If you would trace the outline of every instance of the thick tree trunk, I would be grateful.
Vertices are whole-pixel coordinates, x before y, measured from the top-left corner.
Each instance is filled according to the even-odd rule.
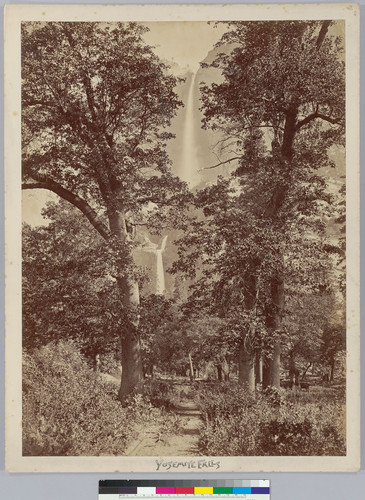
[[[280,341],[275,341],[270,359],[268,356],[264,357],[263,369],[262,388],[264,389],[270,386],[280,388],[280,368],[281,346]]]
[[[281,344],[279,334],[282,323],[282,315],[284,304],[284,284],[280,273],[278,272],[275,278],[272,279],[271,286],[271,308],[266,318],[268,328],[272,331],[275,336],[270,356],[265,356],[263,370],[263,388],[270,386],[280,388],[280,368]]]
[[[121,344],[122,371],[121,384],[119,392],[119,399],[122,400],[129,394],[133,392],[139,392],[143,384],[143,371],[142,362],[140,341],[138,328],[139,324],[139,317],[137,308],[139,304],[139,293],[138,284],[127,278],[119,278],[118,283],[122,296],[122,300],[126,316],[125,325],[122,331],[120,332]]]
[[[139,332],[139,311],[138,311],[140,300],[138,282],[128,275],[130,269],[128,269],[128,254],[125,254],[121,261],[116,260],[118,266],[120,264],[120,274],[117,279],[123,310],[124,317],[123,326],[120,332],[121,347],[122,371],[121,384],[118,396],[120,400],[124,400],[127,395],[134,392],[140,392],[142,388],[144,379]],[[122,247],[120,251],[123,253],[129,252],[128,246],[123,247],[129,239],[123,209],[115,210],[115,205],[112,210],[108,213],[109,222],[112,235],[118,239]],[[114,200],[116,207],[118,201]]]
[[[264,355],[263,360],[263,364],[262,383],[262,388],[265,389],[269,386],[270,386],[270,362],[271,362],[270,358],[266,355]]]
[[[125,334],[122,339],[122,373],[121,384],[119,392],[119,399],[122,400],[129,394],[140,391],[143,384],[143,373],[141,359],[141,353],[140,342],[138,334],[132,331]]]
[[[282,324],[282,316],[284,305],[284,283],[281,275],[279,272],[271,284],[271,295],[273,307],[273,314],[271,319],[273,330],[277,332],[280,331]],[[272,356],[270,363],[270,385],[275,387],[280,388],[280,366],[281,346],[280,337],[274,340]]]
[[[280,341],[276,341],[274,344],[273,355],[270,366],[270,385],[277,388],[280,388],[280,366],[281,346]]]
[[[216,366],[217,370],[217,377],[219,381],[222,381],[223,380],[222,373],[222,366],[221,364],[217,364]]]
[[[255,380],[254,359],[254,355],[248,351],[242,346],[239,353],[239,377],[238,375],[239,382],[247,388],[247,391],[251,393],[255,391]]]

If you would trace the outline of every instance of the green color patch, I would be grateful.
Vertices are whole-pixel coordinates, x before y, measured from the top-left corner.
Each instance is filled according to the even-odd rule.
[[[232,487],[214,487],[213,490],[213,494],[232,494]]]

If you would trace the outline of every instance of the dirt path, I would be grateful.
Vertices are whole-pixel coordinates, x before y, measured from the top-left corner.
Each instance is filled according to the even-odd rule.
[[[130,456],[196,456],[198,452],[199,429],[201,425],[200,413],[194,402],[189,401],[180,404],[176,409],[176,413],[179,417],[180,425],[178,425],[176,434],[170,432],[167,436],[162,434],[161,426],[156,425],[150,427],[144,431],[141,428],[141,434],[127,449],[125,455]]]

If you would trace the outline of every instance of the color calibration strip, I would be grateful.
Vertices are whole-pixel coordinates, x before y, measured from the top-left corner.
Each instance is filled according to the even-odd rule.
[[[177,500],[179,496],[196,498],[200,496],[206,496],[213,497],[218,496],[221,500],[225,497],[229,500],[234,496],[237,496],[251,500],[270,500],[270,485],[269,480],[220,481],[220,486],[218,481],[204,481],[204,485],[197,481],[186,481],[187,485],[182,481],[156,481],[153,486],[146,481],[144,485],[132,484],[125,484],[127,481],[107,480],[99,482],[99,500],[130,500],[133,498],[137,500],[143,496],[144,500],[149,497],[155,499],[159,496],[164,497],[171,496]],[[131,483],[137,483],[137,481],[131,481]]]

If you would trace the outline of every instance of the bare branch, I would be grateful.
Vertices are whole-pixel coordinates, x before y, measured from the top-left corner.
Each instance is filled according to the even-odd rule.
[[[46,189],[55,193],[62,198],[69,202],[80,210],[86,217],[92,225],[106,241],[110,237],[110,233],[95,211],[88,203],[77,195],[66,189],[59,183],[47,177],[38,175],[32,177],[38,182],[24,183],[22,185],[22,189]]]
[[[327,33],[329,27],[331,23],[330,19],[325,21],[323,21],[318,37],[316,43],[316,49],[319,50]]]
[[[219,162],[218,164],[211,166],[202,168],[198,170],[198,172],[204,170],[213,169],[225,164],[230,163],[232,161],[241,159],[241,156],[237,156],[229,159],[225,161]]]

